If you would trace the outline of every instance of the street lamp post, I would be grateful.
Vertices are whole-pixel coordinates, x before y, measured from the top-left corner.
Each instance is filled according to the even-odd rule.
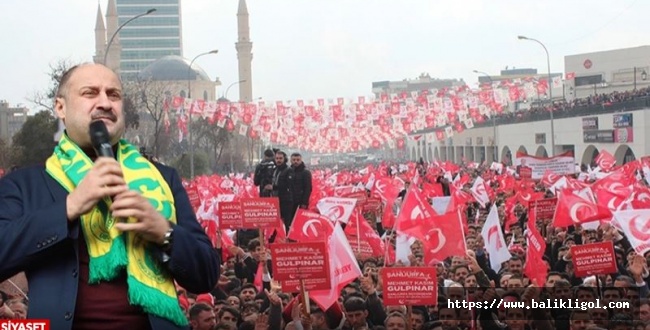
[[[139,18],[150,14],[156,11],[156,10],[157,9],[154,8],[150,9],[146,12],[135,16],[126,21],[118,27],[118,29],[114,32],[106,46],[106,48],[104,54],[103,62],[102,64],[106,65],[108,54],[108,52],[115,38],[123,27],[127,25],[131,22]]]
[[[234,134],[232,134],[230,141],[230,157],[229,155],[230,161],[230,172],[234,174],[234,166],[233,157],[234,151],[233,142]],[[247,81],[245,79],[233,83],[229,85],[226,89],[224,96],[224,98],[229,102],[231,101],[227,98],[229,90],[229,89],[235,85],[245,82]]]
[[[493,131],[493,162],[497,162],[498,160],[498,151],[496,121],[496,113],[493,113],[491,117],[492,117]],[[493,88],[493,81],[492,77],[488,74],[484,72],[476,70],[473,70],[474,73],[481,74],[485,76],[489,79],[490,83],[490,88]]]
[[[187,109],[189,110],[188,119],[188,128],[190,159],[190,178],[193,179],[194,177],[194,147],[193,143],[192,122],[192,113],[191,109]],[[189,65],[187,74],[188,86],[187,98],[191,100],[191,84],[192,80],[191,78],[192,66],[195,61],[200,57],[206,55],[213,54],[217,54],[219,50],[211,50],[211,51],[199,54],[193,58]]]
[[[542,46],[546,54],[547,62],[548,77],[549,93],[549,100],[551,108],[550,111],[551,136],[552,156],[555,156],[556,152],[555,147],[554,121],[552,94],[552,81],[550,65],[550,57],[548,51],[546,47],[543,43],[538,40],[519,35],[518,38],[520,40],[527,40],[535,42]]]
[[[637,89],[637,67],[634,67],[634,91],[638,90]],[[641,77],[642,81],[645,81],[647,78],[647,74],[645,70],[644,69],[641,73]]]
[[[228,99],[227,96],[230,88],[234,86],[234,85],[238,85],[238,84],[246,82],[245,78],[244,80],[241,80],[233,83],[228,86],[225,92],[224,97],[224,98]]]

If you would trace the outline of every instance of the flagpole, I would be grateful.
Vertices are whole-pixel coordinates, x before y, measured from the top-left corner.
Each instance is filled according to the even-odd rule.
[[[357,217],[356,227],[357,241],[357,249],[359,252],[359,254],[361,254],[361,250],[360,235],[360,221],[362,220]],[[363,218],[363,214],[361,214],[361,216],[364,220],[365,222],[365,218]]]
[[[409,303],[406,307],[407,307],[407,329],[412,329],[412,323],[411,319],[412,315],[412,307]]]

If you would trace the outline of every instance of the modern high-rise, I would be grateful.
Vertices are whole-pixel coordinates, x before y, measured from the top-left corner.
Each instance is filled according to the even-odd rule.
[[[107,64],[110,64],[111,60],[116,61],[117,54],[113,55],[115,51],[119,50],[119,70],[124,80],[136,77],[139,72],[153,62],[165,56],[172,55],[182,56],[181,4],[179,0],[109,0],[106,18],[106,39],[110,40],[117,28],[130,19],[151,9],[156,9],[155,12],[132,21],[123,27],[111,45],[108,56]],[[98,12],[98,25],[96,29],[101,29],[100,25],[101,13]],[[104,54],[104,49],[97,49],[96,54]],[[100,48],[101,41],[97,41]]]
[[[18,106],[14,107],[10,106],[8,102],[4,100],[0,100],[0,138],[6,142],[11,143],[13,137],[22,127],[26,120],[28,116],[29,109],[22,106]]]

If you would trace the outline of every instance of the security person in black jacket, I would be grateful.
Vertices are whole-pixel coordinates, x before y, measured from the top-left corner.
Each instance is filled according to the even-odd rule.
[[[294,213],[298,208],[307,209],[309,205],[309,202],[312,190],[312,176],[310,171],[306,169],[300,153],[293,153],[291,156],[291,166],[294,171],[293,196],[294,208]]]
[[[266,149],[264,153],[264,158],[257,166],[255,170],[254,177],[254,184],[259,187],[260,197],[270,197],[272,194],[272,189],[265,189],[268,185],[272,185],[273,177],[274,172],[276,167],[274,159],[275,151],[270,149]]]
[[[273,188],[272,197],[279,197],[280,209],[280,215],[285,225],[287,231],[288,231],[294,216],[292,189],[293,189],[294,173],[293,169],[288,164],[288,158],[285,152],[279,150],[275,155],[276,168],[273,175],[272,188]]]

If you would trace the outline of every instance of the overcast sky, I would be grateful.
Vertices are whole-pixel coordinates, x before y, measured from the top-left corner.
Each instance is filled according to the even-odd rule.
[[[371,95],[371,82],[414,78],[424,71],[437,78],[463,78],[471,86],[477,81],[474,69],[496,74],[507,66],[520,68],[532,67],[546,72],[546,58],[542,48],[533,42],[516,40],[519,34],[544,41],[550,53],[552,72],[564,72],[564,56],[569,55],[650,44],[650,19],[650,1],[630,0],[551,0],[545,1],[465,0],[248,0],[253,48],[253,95],[266,101],[366,96]],[[27,99],[35,92],[48,86],[48,65],[60,59],[91,61],[94,54],[94,30],[97,0],[1,0],[0,4],[1,58],[3,64],[0,77],[0,97],[15,105],[21,103],[33,108]],[[219,94],[232,82],[238,81],[235,44],[237,37],[237,0],[182,0],[184,55],[188,57],[217,48],[220,54],[203,57],[196,62],[213,78],[218,77],[223,84]],[[108,0],[100,0],[104,13]],[[228,94],[237,95],[238,91],[233,87]]]

